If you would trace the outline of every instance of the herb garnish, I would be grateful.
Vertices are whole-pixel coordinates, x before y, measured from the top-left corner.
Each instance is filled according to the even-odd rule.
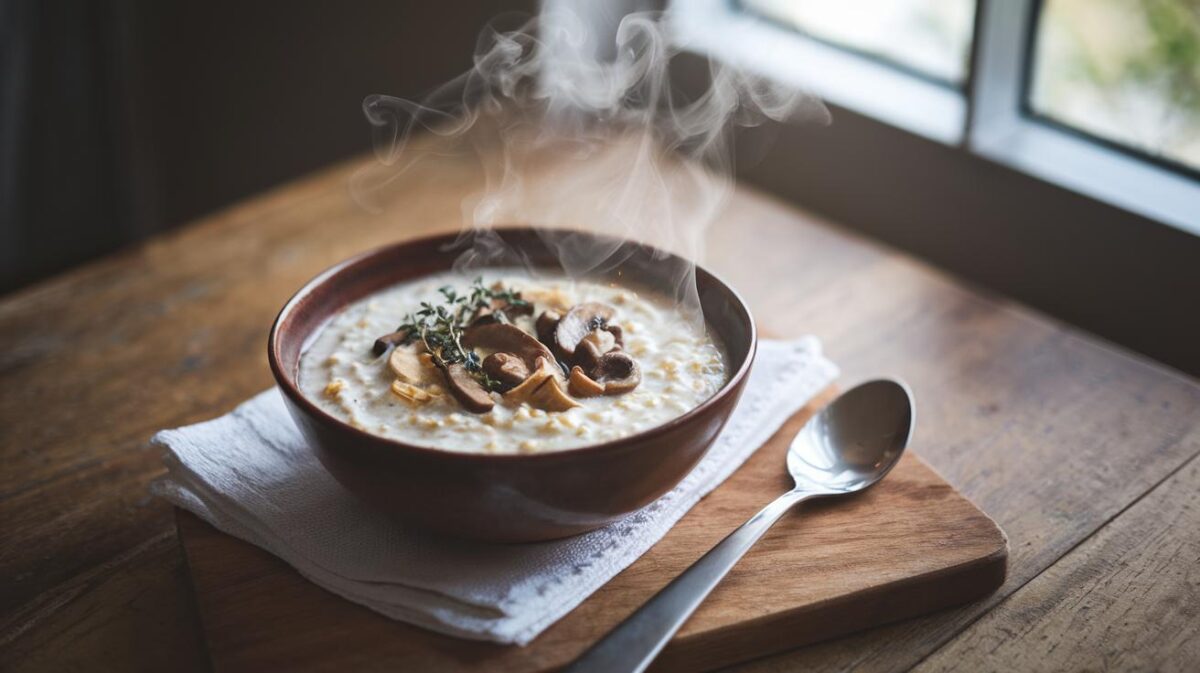
[[[488,377],[482,368],[482,361],[478,354],[462,345],[461,338],[471,319],[480,309],[502,307],[516,308],[530,306],[529,302],[521,298],[520,293],[510,288],[491,289],[483,285],[482,277],[477,277],[469,288],[467,294],[459,294],[452,286],[443,286],[438,290],[444,299],[444,303],[434,305],[428,302],[421,302],[419,311],[405,316],[397,332],[405,331],[408,335],[403,343],[409,343],[419,338],[437,365],[443,369],[452,364],[462,364],[487,390],[499,390],[502,384]],[[495,310],[494,314],[497,320],[503,321],[508,320],[504,310]]]

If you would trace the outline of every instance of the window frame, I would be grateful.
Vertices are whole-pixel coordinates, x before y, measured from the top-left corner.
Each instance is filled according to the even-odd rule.
[[[964,140],[969,109],[963,90],[943,81],[917,73],[888,60],[803,34],[773,19],[752,13],[735,0],[671,0],[674,33],[685,49],[762,74],[811,92],[821,99],[878,119],[894,126],[946,145],[960,145]],[[789,65],[799,61],[807,66],[800,70]],[[907,100],[907,105],[895,106],[895,100]],[[744,44],[754,44],[754,49],[743,48]]]
[[[1125,209],[1193,234],[1200,235],[1200,184],[1190,171],[1171,168],[1164,162],[1127,146],[1092,135],[1036,113],[1029,102],[1036,35],[1041,0],[979,1],[972,63],[967,149],[991,160],[1106,203]]]
[[[1031,109],[1028,98],[1040,0],[977,0],[971,57],[964,87],[959,89],[890,61],[812,37],[744,7],[738,0],[672,0],[677,30],[686,48],[806,88],[827,101],[904,130],[971,153],[1052,184],[1196,235],[1200,235],[1200,183],[1190,171],[1044,117]],[[803,61],[805,69],[789,65]]]
[[[799,30],[805,39],[827,45],[846,53],[884,65],[912,77],[959,92],[965,89],[968,83],[970,65],[968,56],[963,81],[959,83],[922,71],[918,68],[894,59],[814,34],[791,26],[775,17],[762,13],[755,9],[747,6],[746,0],[727,0],[731,5],[739,11],[747,13],[793,34]]]
[[[1025,117],[1057,130],[1103,146],[1177,174],[1181,174],[1194,180],[1200,180],[1200,168],[1194,168],[1183,163],[1150,153],[1133,146],[1091,132],[1074,126],[1049,114],[1040,112],[1033,107],[1032,98],[1036,53],[1037,32],[1046,0],[1032,0],[1033,6],[1030,10],[1026,49],[1027,57],[1024,63],[1024,74],[1021,112]]]

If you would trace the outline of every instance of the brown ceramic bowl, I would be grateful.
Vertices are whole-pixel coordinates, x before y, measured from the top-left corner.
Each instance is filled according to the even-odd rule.
[[[411,445],[358,430],[328,414],[303,395],[297,385],[298,364],[305,346],[334,314],[356,300],[400,282],[449,269],[462,249],[455,236],[440,236],[396,244],[360,255],[329,269],[308,283],[283,307],[271,331],[268,347],[269,363],[294,419],[321,461],[342,485],[375,507],[403,521],[459,537],[512,542],[554,539],[589,531],[619,519],[657,499],[681,481],[706,452],[735,407],[749,373],[756,347],[755,326],[747,307],[735,291],[704,269],[695,271],[700,300],[708,325],[727,348],[730,379],[715,395],[687,413],[654,428],[618,440],[544,454],[518,455],[465,454]],[[646,246],[583,234],[570,234],[617,249],[611,259],[624,260],[601,276],[656,287],[666,287],[668,271],[685,263],[679,258]],[[498,235],[535,267],[551,269],[562,268],[537,232],[531,229],[501,229]]]

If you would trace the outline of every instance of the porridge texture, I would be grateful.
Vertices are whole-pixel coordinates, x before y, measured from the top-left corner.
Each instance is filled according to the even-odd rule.
[[[637,288],[571,280],[562,276],[531,276],[524,271],[497,269],[484,272],[480,278],[448,272],[397,285],[348,306],[328,323],[302,356],[299,374],[302,392],[329,413],[365,431],[420,446],[470,453],[538,453],[578,447],[623,437],[657,426],[695,407],[718,391],[728,376],[721,347],[699,326],[688,320],[669,301]],[[465,307],[459,329],[437,331],[453,323],[454,306]],[[438,324],[438,308],[451,318]]]

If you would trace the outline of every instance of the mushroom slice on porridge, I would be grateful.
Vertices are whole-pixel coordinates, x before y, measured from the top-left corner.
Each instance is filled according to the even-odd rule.
[[[470,326],[462,337],[463,347],[497,353],[510,353],[521,359],[530,370],[537,368],[537,358],[544,358],[551,362],[555,362],[553,356],[547,347],[535,338],[514,325],[501,323],[486,323]]]
[[[550,348],[554,348],[555,331],[562,315],[557,311],[551,309],[542,312],[535,321],[535,332],[539,341],[546,345]]]
[[[576,347],[573,363],[583,368],[586,373],[594,370],[602,356],[612,351],[620,349],[615,335],[611,332],[601,329],[596,329],[589,333],[581,339]]]
[[[604,385],[604,395],[617,395],[627,393],[636,388],[641,382],[641,372],[637,361],[626,353],[618,351],[612,351],[601,356],[592,372],[591,376],[596,382]]]
[[[376,339],[373,345],[373,351],[376,356],[382,356],[388,349],[401,344],[408,340],[409,330],[398,330],[382,336]]]
[[[530,375],[530,369],[522,359],[513,353],[499,352],[488,355],[483,361],[482,366],[484,373],[499,384],[501,390],[506,391],[525,381]]]
[[[555,330],[555,344],[565,359],[573,358],[578,344],[591,332],[595,330],[604,330],[615,314],[615,310],[610,306],[597,302],[584,302],[576,305],[569,310],[558,323]]]
[[[596,397],[605,393],[605,386],[589,377],[580,366],[576,365],[571,370],[569,378],[569,385],[568,389],[571,395],[580,398]]]
[[[395,378],[404,383],[419,386],[427,386],[436,382],[440,378],[432,359],[419,342],[414,342],[395,346],[388,358],[388,368]]]
[[[494,407],[494,401],[490,394],[465,366],[459,363],[449,364],[445,369],[445,377],[449,388],[454,396],[465,409],[473,413],[486,413]]]
[[[569,397],[564,391],[558,375],[557,367],[544,357],[538,357],[534,370],[522,383],[505,394],[503,398],[506,403],[517,405],[524,403],[532,407],[548,411],[563,411],[580,405]]]

